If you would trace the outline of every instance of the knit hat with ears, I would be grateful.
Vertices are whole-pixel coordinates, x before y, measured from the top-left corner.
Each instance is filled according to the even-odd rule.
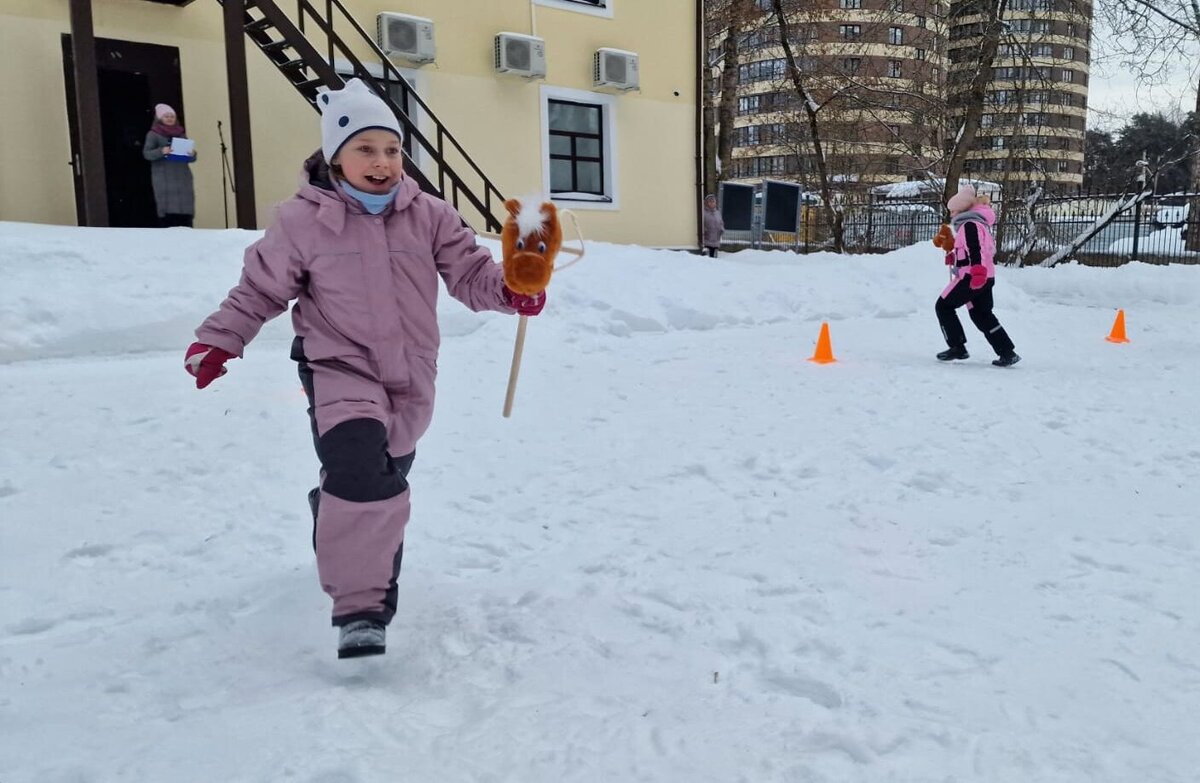
[[[170,106],[164,103],[158,103],[154,108],[155,119],[160,120],[167,114],[176,114],[175,110]]]
[[[322,91],[318,96],[317,105],[321,113],[322,150],[327,162],[332,163],[335,156],[345,142],[359,132],[369,129],[382,129],[395,133],[399,139],[404,139],[399,122],[390,108],[358,78],[349,79],[342,90]]]
[[[964,212],[976,206],[979,202],[975,189],[970,185],[961,185],[957,193],[948,200],[947,205],[948,210],[952,213],[959,213]]]

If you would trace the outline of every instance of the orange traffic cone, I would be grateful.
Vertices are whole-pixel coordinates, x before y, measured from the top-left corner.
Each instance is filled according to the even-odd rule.
[[[814,355],[808,360],[819,364],[836,363],[832,350],[829,327],[828,322],[823,322],[821,328],[816,348]]]
[[[1119,309],[1109,336],[1105,340],[1115,343],[1126,343],[1130,342],[1126,336],[1125,317],[1123,309]]]

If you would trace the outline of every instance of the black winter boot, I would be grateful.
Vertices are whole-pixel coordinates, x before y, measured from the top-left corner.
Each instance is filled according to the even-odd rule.
[[[936,358],[940,361],[963,360],[969,358],[969,354],[965,347],[960,345],[951,347],[944,351],[937,353]]]
[[[338,658],[342,659],[385,654],[386,648],[386,629],[383,623],[375,620],[355,620],[340,627],[338,650]]]
[[[1009,367],[1019,362],[1021,357],[1013,351],[998,358],[991,363],[998,367]]]

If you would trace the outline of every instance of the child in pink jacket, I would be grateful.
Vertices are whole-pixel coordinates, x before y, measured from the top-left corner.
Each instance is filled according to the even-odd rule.
[[[994,365],[1004,367],[1011,366],[1020,360],[1012,341],[993,312],[993,292],[995,281],[995,245],[991,230],[995,222],[995,214],[989,202],[978,197],[971,185],[964,185],[947,203],[954,239],[954,248],[946,253],[945,262],[951,267],[952,278],[937,300],[935,309],[948,349],[937,354],[937,359],[943,361],[967,359],[966,336],[955,311],[959,307],[966,305],[970,319],[982,333],[997,355]]]
[[[241,278],[217,311],[200,324],[184,365],[201,389],[226,372],[225,361],[240,356],[267,320],[283,312],[291,301],[295,337],[291,351],[307,395],[314,441],[321,468],[319,486],[310,493],[318,574],[323,588],[333,599],[333,625],[340,628],[338,657],[380,654],[385,651],[385,628],[395,614],[405,527],[410,514],[408,475],[419,439],[432,418],[439,334],[436,313],[439,275],[452,295],[473,310],[537,315],[545,304],[545,294],[526,298],[507,289],[500,267],[448,203],[425,193],[404,173],[400,126],[394,113],[357,78],[340,90],[320,94],[322,149],[307,161],[299,193],[279,206],[275,223],[246,251]]]

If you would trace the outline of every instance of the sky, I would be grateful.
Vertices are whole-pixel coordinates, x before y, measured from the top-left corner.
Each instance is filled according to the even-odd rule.
[[[1165,83],[1152,85],[1141,84],[1129,70],[1116,64],[1101,64],[1093,66],[1089,92],[1089,107],[1088,128],[1098,130],[1116,130],[1134,113],[1145,111],[1153,112],[1160,111],[1169,115],[1177,110],[1184,113],[1193,110],[1195,99],[1194,82],[1186,72],[1175,74]]]
[[[1099,130],[1117,130],[1133,113],[1161,111],[1169,116],[1178,111],[1185,113],[1194,109],[1195,103],[1196,70],[1200,63],[1200,49],[1193,47],[1193,57],[1186,62],[1181,62],[1154,84],[1144,83],[1123,59],[1106,53],[1115,47],[1107,46],[1113,34],[1105,25],[1102,17],[1097,17],[1094,33],[1089,91],[1089,107],[1088,128]]]

